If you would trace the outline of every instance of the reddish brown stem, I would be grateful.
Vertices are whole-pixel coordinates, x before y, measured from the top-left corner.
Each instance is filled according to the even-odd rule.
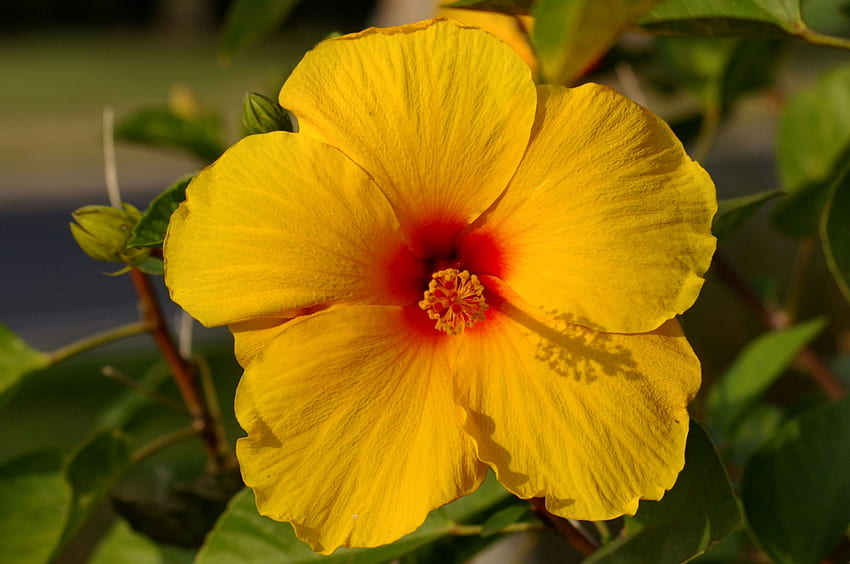
[[[531,498],[530,503],[533,511],[544,523],[567,540],[567,542],[584,556],[589,556],[595,552],[598,548],[590,539],[577,529],[567,520],[553,514],[546,509],[544,498]]]
[[[193,365],[181,356],[166,324],[149,278],[146,274],[135,268],[130,270],[130,276],[140,301],[141,315],[158,348],[174,378],[192,421],[193,427],[201,439],[213,469],[218,470],[223,466],[225,449],[220,443],[214,422],[198,385]]]
[[[754,292],[719,251],[715,256],[713,261],[712,270],[729,286],[768,329],[774,330],[787,328],[789,324],[788,318],[784,311],[770,307],[758,296]],[[823,390],[832,399],[839,399],[848,393],[842,383],[823,361],[814,350],[809,347],[804,347],[797,356],[797,362]]]

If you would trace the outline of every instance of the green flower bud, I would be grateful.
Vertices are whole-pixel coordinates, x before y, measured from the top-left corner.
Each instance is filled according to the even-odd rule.
[[[243,101],[243,125],[247,135],[279,131],[294,131],[291,115],[275,101],[263,95],[256,93],[247,93]]]
[[[123,203],[123,209],[94,205],[82,207],[71,213],[76,223],[70,223],[70,228],[73,236],[83,251],[91,257],[100,261],[125,263],[129,267],[137,267],[150,255],[150,249],[144,248],[127,247],[134,226],[141,217],[141,213],[131,205]]]

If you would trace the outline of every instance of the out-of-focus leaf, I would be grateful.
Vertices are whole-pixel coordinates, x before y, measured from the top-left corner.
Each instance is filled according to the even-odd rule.
[[[712,388],[709,395],[707,405],[707,417],[712,431],[719,440],[726,441],[733,436],[743,417],[764,392],[787,367],[802,348],[816,337],[826,325],[826,319],[817,318],[790,328],[770,332],[761,336],[747,346],[737,358],[732,366]]]
[[[718,211],[713,220],[712,229],[713,234],[719,239],[723,239],[729,236],[742,224],[768,201],[782,194],[782,190],[774,190],[737,198],[721,200],[718,203]]]
[[[142,535],[135,532],[122,520],[118,520],[99,544],[88,564],[190,564],[194,558],[194,553],[190,551],[155,543]]]
[[[24,375],[47,367],[49,363],[49,356],[30,347],[4,325],[0,323],[0,408],[5,403]]]
[[[526,15],[530,14],[536,0],[459,0],[445,5],[442,7],[455,8],[460,8],[495,12],[514,15]]]
[[[116,398],[103,406],[98,415],[96,427],[100,429],[122,429],[126,427],[139,411],[153,402],[151,397],[135,389],[123,389]],[[161,360],[149,368],[138,381],[138,386],[155,392],[164,382],[170,381],[170,373],[165,363]]]
[[[133,228],[132,234],[127,246],[136,247],[161,247],[164,239],[170,217],[185,198],[186,187],[195,175],[186,175],[175,182],[154,199]]]
[[[749,524],[758,542],[773,561],[782,564],[815,564],[828,555],[850,525],[850,401],[849,397],[809,412],[789,421],[751,457],[743,476],[743,502]]]
[[[821,223],[821,238],[824,252],[829,269],[846,298],[850,301],[850,166],[847,166],[840,177],[833,184],[831,188],[830,200],[824,211]]]
[[[570,84],[584,71],[603,55],[629,25],[658,0],[538,0],[532,12],[535,19],[533,34],[535,48],[546,83]]]
[[[493,514],[483,523],[481,535],[488,536],[496,534],[506,527],[518,521],[525,515],[529,513],[529,508],[525,505],[513,505],[505,508]]]
[[[817,231],[824,206],[828,203],[830,186],[843,174],[850,156],[850,114],[847,110],[850,105],[850,66],[845,66],[823,76],[812,86],[795,94],[786,105],[780,117],[777,146],[780,182],[790,196],[777,204],[772,220],[775,226],[787,234],[796,236],[809,235]]]
[[[700,554],[738,528],[741,522],[741,513],[724,468],[714,447],[704,430],[692,420],[685,454],[686,464],[675,485],[660,502],[642,501],[635,516],[628,519],[622,535],[601,548],[586,560],[584,564],[641,564],[649,562],[685,562]]]
[[[652,32],[680,35],[733,36],[751,36],[760,37],[781,35],[785,32],[793,34],[797,26],[802,25],[799,8],[798,0],[665,0],[639,20],[641,26]]]
[[[223,58],[228,59],[252,43],[274,32],[280,25],[289,13],[297,4],[299,0],[236,0],[230,6],[225,16],[219,39],[219,52]]]
[[[120,121],[115,128],[116,139],[162,148],[175,148],[185,150],[205,164],[214,161],[225,149],[221,120],[217,115],[208,114],[197,117],[189,117],[179,116],[167,107],[150,107],[139,110]]]
[[[0,541],[0,562],[7,564],[46,564],[62,535],[72,495],[62,470],[63,454],[52,450],[25,455],[0,464]]]
[[[74,449],[67,458],[64,467],[65,477],[73,492],[71,505],[60,545],[72,537],[130,464],[131,445],[129,439],[118,431],[105,429],[97,432]]]
[[[263,564],[276,561],[297,564],[312,562],[374,564],[388,562],[447,535],[455,524],[463,521],[498,503],[509,495],[491,476],[478,491],[432,512],[420,528],[392,544],[370,549],[340,549],[328,556],[318,555],[296,537],[290,525],[277,522],[258,514],[252,490],[247,489],[236,495],[207,539],[198,556],[195,564],[230,564],[234,562]]]
[[[663,37],[657,39],[656,44],[667,72],[694,93],[704,107],[725,116],[742,95],[768,87],[773,84],[778,63],[781,59],[780,54],[786,43],[773,39],[728,39],[693,37],[685,38]]]

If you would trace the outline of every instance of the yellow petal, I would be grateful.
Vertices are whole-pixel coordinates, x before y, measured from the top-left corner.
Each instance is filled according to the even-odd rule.
[[[630,333],[650,331],[691,306],[699,293],[716,244],[709,227],[717,206],[714,187],[708,174],[686,155],[680,143],[662,120],[609,88],[591,83],[577,88],[541,87],[537,121],[529,150],[503,198],[482,218],[481,225],[460,242],[460,262],[473,273],[498,275],[525,299],[555,315],[570,314],[570,321],[599,330]]]
[[[292,317],[332,303],[409,303],[421,298],[422,279],[427,280],[427,267],[409,253],[395,217],[380,191],[357,166],[333,148],[305,136],[282,132],[247,137],[228,150],[219,160],[199,174],[188,187],[186,200],[172,216],[164,247],[166,283],[174,300],[205,325],[219,325],[259,317]]]
[[[547,319],[548,325],[515,307],[512,302],[494,300],[487,321],[468,333],[458,359],[458,402],[469,410],[464,428],[477,440],[479,457],[494,468],[500,481],[520,498],[545,497],[548,510],[560,516],[584,520],[602,520],[636,512],[639,498],[658,500],[673,484],[683,465],[688,422],[686,406],[699,387],[700,365],[674,319],[652,333],[632,335],[599,333],[555,319]]]
[[[475,459],[472,442],[461,430],[462,411],[454,403],[448,357],[454,342],[437,334],[418,307],[346,306],[295,319],[249,365],[237,391],[236,414],[248,437],[238,440],[237,451],[245,483],[254,489],[260,513],[293,524],[297,535],[319,552],[330,553],[338,546],[373,546],[389,543],[420,526],[429,511],[478,488],[487,469]]]
[[[531,16],[517,16],[495,12],[490,12],[481,10],[440,7],[438,11],[438,16],[450,18],[465,24],[479,27],[491,33],[512,47],[528,66],[536,74],[538,62],[530,43],[530,38],[534,21]]]
[[[244,368],[265,349],[267,345],[285,329],[285,325],[291,318],[278,318],[260,317],[246,321],[234,323],[227,325],[234,338],[234,349],[236,358],[240,365]]]
[[[304,57],[280,91],[280,104],[297,115],[301,134],[315,136],[335,146],[367,171],[389,199],[416,254],[426,258],[445,258],[458,231],[487,208],[506,187],[526,147],[535,111],[536,95],[529,69],[509,47],[486,32],[442,19],[391,28],[372,28],[362,32],[322,42]],[[433,238],[434,226],[446,237]]]

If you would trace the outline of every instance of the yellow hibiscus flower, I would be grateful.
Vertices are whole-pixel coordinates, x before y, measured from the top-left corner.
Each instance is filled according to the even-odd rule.
[[[715,245],[709,226],[717,205],[711,180],[659,118],[605,86],[589,84],[576,88],[534,86],[528,66],[505,44],[485,32],[441,19],[401,27],[374,29],[326,41],[307,54],[282,88],[279,101],[297,116],[301,132],[247,136],[196,177],[172,219],[165,244],[166,282],[174,300],[207,326],[228,324],[235,337],[235,354],[245,370],[236,395],[236,415],[247,434],[236,446],[245,483],[254,490],[260,513],[292,523],[298,536],[319,552],[329,553],[339,546],[374,546],[390,542],[420,526],[429,511],[477,489],[491,467],[507,490],[522,498],[545,497],[549,511],[568,518],[598,520],[634,512],[640,498],[659,499],[683,467],[689,402],[699,388],[700,366],[674,318],[696,300]]]

